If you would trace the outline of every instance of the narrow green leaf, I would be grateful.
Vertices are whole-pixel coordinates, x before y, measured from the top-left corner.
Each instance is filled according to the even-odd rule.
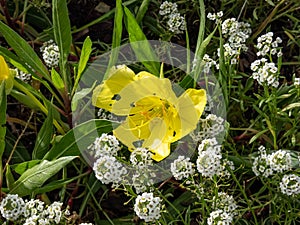
[[[17,68],[25,72],[28,72],[27,68],[24,66],[24,62],[17,56],[11,51],[10,52],[7,48],[0,46],[0,53],[5,59],[5,60]]]
[[[148,10],[148,5],[149,7],[150,0],[143,0],[143,2],[141,4],[137,13],[136,20],[138,24],[140,24],[142,20],[144,17],[144,16]]]
[[[50,148],[50,145],[54,131],[53,126],[53,112],[52,114],[53,109],[51,108],[47,111],[49,112],[47,117],[42,126],[37,136],[35,146],[32,153],[32,158],[35,159],[42,159],[47,152]]]
[[[77,89],[79,81],[80,81],[82,74],[86,67],[91,53],[92,51],[92,42],[90,38],[91,37],[87,37],[84,42],[83,45],[81,52],[80,58],[78,66],[78,70],[74,84],[74,86],[72,92],[72,97],[73,95]]]
[[[60,71],[64,80],[65,84],[69,83],[68,81],[69,77],[67,75],[67,61],[70,50],[72,39],[70,23],[68,12],[67,4],[66,0],[53,0],[52,3],[53,10],[52,12],[53,22],[54,34],[55,40],[59,48],[60,56]]]
[[[78,78],[80,81],[80,78],[81,75],[85,69],[91,53],[92,51],[92,42],[89,36],[85,39],[83,45],[80,57],[78,68],[78,72],[77,77],[80,77]]]
[[[7,98],[5,90],[5,84],[6,84],[5,80],[1,82],[0,89],[0,159],[2,159],[2,157],[5,147],[6,125],[6,116],[7,102]]]
[[[64,90],[65,86],[64,82],[61,77],[59,73],[53,68],[52,67],[51,74],[51,78],[53,82],[53,84],[57,90],[62,91]]]
[[[288,105],[281,110],[284,111],[290,110],[294,108],[300,107],[300,102],[295,102],[297,103],[293,103]]]
[[[118,47],[121,45],[122,34],[123,24],[122,22],[123,18],[123,13],[122,0],[116,0],[116,8],[114,20],[114,26],[112,42],[112,51],[111,53],[109,62],[108,67],[106,72],[105,77],[107,76],[109,71],[112,66],[116,65],[117,61],[118,61],[119,49]]]
[[[62,157],[56,160],[52,161],[43,160],[41,163],[25,171],[20,177],[13,185],[13,189],[9,192],[12,194],[17,194],[21,197],[30,194],[38,188],[39,188],[50,178],[54,175],[60,170],[64,167],[76,157],[72,156],[68,156],[66,157]]]
[[[5,174],[7,186],[10,191],[13,187],[13,183],[14,185],[15,180],[11,171],[10,165],[7,165],[6,170],[6,174]]]
[[[145,35],[140,27],[137,22],[135,18],[128,8],[124,7],[125,19],[125,23],[127,31],[128,31],[130,43],[132,48],[136,55],[138,61],[142,62],[144,66],[148,69],[149,72],[157,76],[159,76],[160,66],[158,57],[155,53]]]
[[[263,130],[254,135],[250,140],[249,143],[250,144],[254,142],[256,140],[262,135],[268,131],[268,129],[264,129],[266,130]]]
[[[77,180],[77,179],[81,177],[81,175],[71,178],[64,179],[58,180],[56,180],[47,184],[42,187],[36,189],[34,192],[35,196],[37,194],[41,194],[45,193],[61,188],[66,185],[72,182]]]
[[[91,120],[81,124],[77,126],[64,135],[59,142],[54,145],[48,152],[44,157],[44,159],[52,160],[64,156],[76,156],[80,155],[80,150],[86,149],[94,140],[97,137],[102,133],[107,133],[112,131],[112,123],[108,121],[96,119],[97,120]]]
[[[35,52],[33,48],[18,34],[4,23],[0,21],[0,32],[3,36],[7,42],[14,50],[19,58],[25,62],[33,69],[39,74],[43,76],[45,78],[50,81],[50,78],[49,73],[47,69],[39,57]]]

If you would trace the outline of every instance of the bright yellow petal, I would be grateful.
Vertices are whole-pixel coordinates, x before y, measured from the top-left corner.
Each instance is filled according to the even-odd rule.
[[[206,94],[205,90],[187,89],[179,98],[179,111],[178,109],[181,126],[181,135],[182,137],[186,135],[195,129],[198,122],[204,110],[206,103]]]
[[[10,75],[10,73],[9,68],[4,59],[3,56],[0,55],[0,81],[8,79],[8,78]]]
[[[92,104],[97,107],[107,109],[105,110],[111,111],[113,105],[118,97],[118,93],[125,87],[130,83],[134,81],[135,74],[131,69],[124,65],[123,65],[116,68],[114,67],[110,70],[108,78],[101,84],[96,87],[93,92],[92,99]]]
[[[177,98],[175,94],[172,89],[171,82],[167,79],[160,79],[148,73],[144,72],[140,77],[140,79],[136,79],[135,81],[130,83],[118,93],[121,100],[116,101],[112,109],[112,113],[120,115],[126,115],[130,114],[132,109],[138,101],[140,101],[145,98],[150,97],[156,97],[159,99],[163,99],[167,101],[171,104],[176,104]]]
[[[160,161],[164,159],[168,156],[169,156],[170,152],[170,143],[166,143],[162,142],[155,150],[151,150],[151,149],[149,150],[155,154],[153,156],[152,154],[152,159],[156,161]]]

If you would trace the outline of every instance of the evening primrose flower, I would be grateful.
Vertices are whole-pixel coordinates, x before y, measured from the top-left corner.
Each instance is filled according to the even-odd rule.
[[[206,104],[206,94],[205,90],[187,89],[181,96],[177,97],[172,88],[170,80],[165,78],[159,78],[147,72],[143,71],[136,75],[131,69],[124,65],[110,69],[109,77],[93,90],[92,103],[96,107],[102,108],[118,116],[125,116],[126,118],[113,132],[116,137],[132,151],[136,148],[140,147],[145,148],[153,153],[152,158],[158,162],[165,158],[170,154],[170,144],[180,139],[194,130],[198,122]]]
[[[3,56],[0,55],[0,85],[5,79],[6,83],[5,86],[7,95],[11,90],[13,86],[13,80],[14,80],[13,76],[13,72],[11,72],[8,66],[3,57]]]

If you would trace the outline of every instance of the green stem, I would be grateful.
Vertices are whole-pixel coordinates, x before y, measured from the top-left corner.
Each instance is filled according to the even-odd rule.
[[[233,179],[236,183],[241,191],[243,196],[244,196],[244,198],[246,201],[250,211],[251,211],[251,213],[254,219],[255,224],[259,224],[258,223],[255,212],[252,207],[251,205],[251,201],[248,198],[244,188],[241,185],[237,179],[234,173],[230,170],[229,170]]]

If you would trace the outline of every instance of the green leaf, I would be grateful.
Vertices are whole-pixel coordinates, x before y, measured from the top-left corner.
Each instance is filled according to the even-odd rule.
[[[0,32],[3,36],[7,42],[14,50],[19,58],[25,62],[33,69],[39,74],[46,78],[46,79],[50,81],[50,77],[47,69],[42,62],[39,57],[35,52],[33,48],[18,34],[4,23],[0,21]]]
[[[4,152],[5,146],[6,127],[6,116],[7,102],[7,98],[6,94],[5,89],[6,82],[4,81],[3,80],[0,86],[0,157],[2,161],[2,156]]]
[[[122,35],[123,23],[122,24],[123,17],[123,13],[122,0],[117,0],[116,3],[116,8],[114,20],[114,27],[112,41],[112,50],[107,70],[105,75],[105,79],[108,76],[110,69],[113,66],[118,62],[119,48],[118,48],[121,44]]]
[[[71,106],[73,112],[75,112],[77,108],[78,102],[80,100],[85,97],[91,92],[92,92],[97,82],[96,80],[93,85],[89,88],[85,88],[81,90],[76,92],[73,97],[72,99]]]
[[[66,185],[72,182],[77,180],[77,179],[82,176],[78,176],[76,177],[70,178],[58,180],[56,180],[47,184],[42,187],[36,189],[34,192],[35,196],[37,194],[41,194],[45,193],[61,188]]]
[[[124,7],[125,17],[125,23],[127,31],[128,31],[130,43],[132,48],[136,55],[138,61],[142,62],[144,66],[148,69],[149,72],[157,76],[159,76],[160,67],[159,60],[157,56],[151,46],[145,35],[138,24],[135,18],[132,14],[128,8]]]
[[[50,148],[50,142],[51,142],[54,131],[53,128],[53,118],[52,109],[51,107],[48,111],[48,115],[41,128],[37,136],[35,146],[33,150],[32,157],[34,159],[42,159],[47,152]]]
[[[82,74],[86,67],[91,53],[92,51],[92,42],[89,36],[85,39],[81,52],[78,68],[78,70],[74,84],[73,91],[72,90],[72,95],[77,90],[78,84],[81,78]]]
[[[141,4],[137,13],[136,20],[138,24],[140,24],[142,20],[144,17],[144,16],[148,10],[148,5],[149,7],[150,0],[143,0],[143,2]]]
[[[28,70],[24,64],[24,62],[17,56],[12,52],[7,49],[7,48],[0,46],[0,53],[5,59],[5,60],[17,68],[25,72],[28,72]]]
[[[7,186],[10,191],[13,187],[13,183],[14,185],[15,180],[11,171],[10,165],[7,165],[6,170],[6,174],[5,174]]]
[[[264,129],[266,130],[263,130],[254,135],[250,140],[249,143],[250,144],[254,142],[256,140],[262,135],[268,131],[268,129]]]
[[[112,131],[113,127],[110,121],[96,119],[94,120],[90,120],[75,127],[63,136],[60,141],[53,146],[44,157],[44,159],[52,160],[64,156],[76,156],[80,155],[80,149],[86,149],[94,140],[97,137],[102,133],[108,133]]]
[[[82,49],[79,62],[78,71],[77,77],[80,77],[76,79],[78,79],[80,80],[81,75],[85,69],[91,53],[92,51],[92,42],[89,36],[85,39]]]
[[[53,84],[57,90],[62,91],[64,90],[65,86],[63,81],[59,73],[53,68],[52,67],[51,74],[51,78],[53,82]]]
[[[295,102],[297,103],[292,103],[288,105],[282,109],[283,112],[289,110],[293,109],[294,108],[300,107],[300,102]]]
[[[25,171],[20,177],[13,185],[13,189],[9,192],[12,194],[18,194],[20,197],[25,196],[30,194],[38,188],[39,188],[50,178],[54,175],[60,170],[64,167],[76,157],[72,156],[68,156],[66,157],[62,157],[56,160],[52,161],[44,160],[39,164]]]
[[[12,167],[16,173],[19,173],[17,174],[21,175],[27,170],[33,167],[42,161],[40,160],[32,160],[24,162],[17,164],[13,165]]]
[[[68,57],[70,50],[72,39],[70,23],[68,12],[67,4],[66,0],[53,0],[52,3],[53,10],[52,12],[53,22],[54,34],[55,40],[59,48],[60,56],[59,62],[60,66],[60,70],[65,84],[69,83],[68,81],[69,77],[67,75],[67,63]]]

